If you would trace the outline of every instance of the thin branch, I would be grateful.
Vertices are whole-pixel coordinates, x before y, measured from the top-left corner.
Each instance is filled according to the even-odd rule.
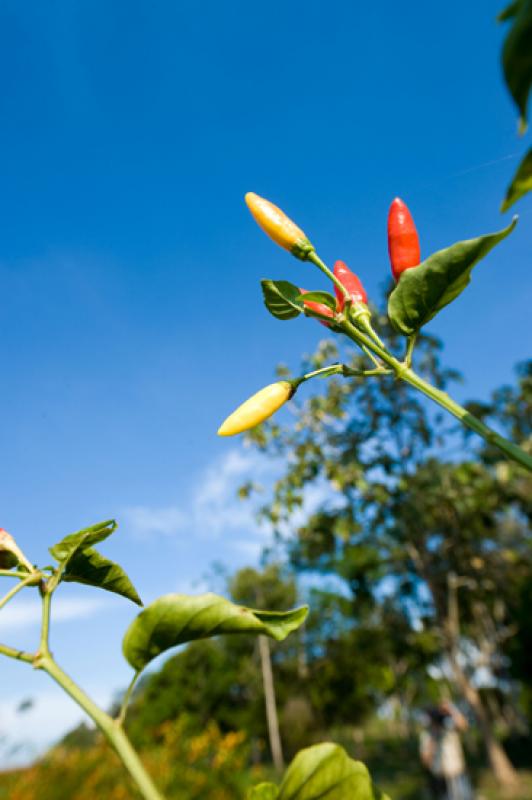
[[[0,653],[6,656],[11,658],[29,663],[33,663],[34,659],[33,654],[20,650],[10,647],[6,645],[0,644]]]

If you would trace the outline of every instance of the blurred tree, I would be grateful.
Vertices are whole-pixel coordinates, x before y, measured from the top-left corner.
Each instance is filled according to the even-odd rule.
[[[158,732],[164,723],[186,715],[189,727],[200,732],[214,717],[223,732],[246,729],[264,737],[265,731],[261,723],[263,714],[257,693],[257,675],[251,657],[250,643],[243,638],[234,637],[230,639],[202,640],[191,643],[165,662],[159,670],[148,674],[138,687],[128,713],[127,724],[130,735],[138,746],[147,746],[158,737]]]
[[[494,675],[500,667],[505,643],[514,629],[510,615],[520,587],[532,569],[525,521],[530,484],[520,468],[500,463],[488,449],[476,450],[479,443],[469,436],[465,442],[462,433],[401,383],[383,377],[377,379],[329,380],[322,391],[302,402],[298,394],[290,404],[296,419],[286,426],[268,422],[247,436],[262,452],[285,458],[286,469],[274,487],[273,496],[260,512],[272,524],[278,542],[285,542],[294,568],[339,580],[343,600],[338,606],[344,616],[348,604],[354,630],[375,617],[385,630],[392,612],[397,616],[385,645],[392,647],[393,632],[400,632],[396,653],[409,655],[392,676],[403,693],[412,673],[408,661],[416,651],[404,646],[410,641],[420,648],[420,666],[424,669],[428,652],[435,656],[434,642],[451,667],[455,684],[475,714],[494,773],[503,785],[515,782],[515,771],[493,733],[493,724],[475,685],[467,655],[473,650],[482,653]],[[519,387],[496,392],[491,405],[480,409],[510,431],[519,445],[530,446],[530,368],[522,368]],[[416,354],[418,371],[442,389],[459,376],[440,366],[440,342],[425,335],[421,337]],[[303,508],[310,485],[323,487],[326,500],[293,531],[293,514]],[[303,369],[318,368],[339,358],[335,344],[323,342],[314,355],[306,359]],[[361,357],[348,350],[341,360],[359,369]],[[346,704],[336,698],[338,716],[343,714]],[[385,333],[394,341],[393,330]]]

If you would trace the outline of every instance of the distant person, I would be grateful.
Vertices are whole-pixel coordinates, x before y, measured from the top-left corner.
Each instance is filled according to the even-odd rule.
[[[427,710],[428,723],[420,738],[420,758],[428,773],[431,795],[436,800],[473,800],[473,793],[466,772],[464,756],[459,734],[467,729],[468,723],[464,716],[450,702],[442,702],[437,706]]]

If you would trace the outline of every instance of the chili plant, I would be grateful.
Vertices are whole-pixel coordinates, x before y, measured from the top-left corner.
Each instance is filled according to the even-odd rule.
[[[0,528],[0,577],[15,580],[15,584],[0,600],[0,609],[26,588],[39,592],[42,606],[40,639],[34,652],[28,652],[0,643],[0,654],[47,673],[89,716],[116,752],[144,800],[164,800],[129,740],[124,727],[129,702],[139,677],[153,659],[170,649],[194,640],[219,635],[253,634],[267,636],[280,641],[302,625],[309,609],[305,606],[283,612],[248,609],[212,593],[198,595],[168,594],[158,598],[135,617],[125,632],[122,645],[123,654],[134,672],[118,713],[113,717],[97,705],[63,669],[54,657],[50,643],[51,612],[54,595],[63,582],[76,582],[116,593],[142,607],[142,602],[133,584],[121,566],[101,554],[95,547],[116,531],[117,522],[109,520],[71,534],[49,548],[55,565],[40,567],[33,565],[10,534]],[[362,763],[350,759],[341,747],[331,744],[321,744],[301,751],[288,768],[279,787],[271,783],[263,783],[251,791],[251,799],[266,800],[277,797],[283,800],[311,800],[326,794],[334,800],[346,800],[353,797],[381,800],[384,796],[372,784],[368,771]]]
[[[373,324],[366,294],[360,281],[343,262],[337,262],[333,271],[326,265],[304,232],[275,205],[253,193],[247,193],[246,202],[257,223],[273,240],[299,259],[314,264],[332,283],[336,296],[326,291],[303,291],[286,280],[262,280],[262,289],[266,308],[275,318],[285,321],[303,315],[320,320],[334,332],[351,340],[362,350],[368,359],[367,369],[355,370],[342,363],[333,364],[289,380],[280,381],[263,389],[245,402],[227,418],[218,431],[219,435],[228,436],[248,430],[268,418],[293,396],[302,383],[317,377],[340,376],[374,379],[390,376],[405,382],[440,406],[510,459],[532,472],[532,456],[488,426],[447,394],[421,377],[412,367],[412,358],[420,330],[443,309],[460,295],[468,285],[475,265],[512,232],[517,224],[517,215],[503,230],[458,242],[421,260],[416,228],[406,204],[397,197],[391,204],[388,222],[388,241],[392,272],[396,284],[388,298],[388,314],[391,324],[405,339],[404,355],[400,358],[383,342]]]

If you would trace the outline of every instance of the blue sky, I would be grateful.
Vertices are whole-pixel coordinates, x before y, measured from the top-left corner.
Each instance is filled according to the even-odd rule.
[[[249,511],[234,501],[235,488],[256,469],[268,478],[269,470],[235,440],[220,440],[214,435],[221,419],[249,394],[270,381],[276,362],[297,365],[301,353],[313,350],[324,330],[307,319],[278,324],[263,309],[258,284],[262,277],[287,278],[308,288],[325,288],[321,277],[277,248],[254,226],[242,198],[251,189],[277,202],[302,226],[327,261],[343,257],[358,273],[374,298],[388,270],[385,230],[387,207],[396,194],[406,199],[417,221],[423,254],[507,224],[497,207],[524,146],[516,137],[516,115],[502,83],[498,59],[504,29],[495,23],[499,2],[407,3],[295,2],[87,2],[23,3],[7,0],[0,7],[0,139],[0,286],[1,440],[0,524],[14,534],[33,560],[47,563],[46,546],[69,532],[110,516],[120,519],[119,533],[101,549],[124,565],[147,602],[163,592],[213,587],[205,577],[214,558],[233,568],[256,558],[262,539]],[[493,387],[511,379],[513,365],[529,355],[531,203],[521,202],[519,227],[475,272],[473,286],[429,327],[446,338],[446,360],[468,377],[457,396],[486,398]],[[54,650],[65,666],[103,702],[128,680],[118,638],[136,611],[123,600],[70,585],[58,600]],[[35,748],[80,717],[41,676],[7,661],[0,663],[0,735],[9,731],[9,743],[31,739]],[[30,647],[34,639],[36,609],[30,597],[2,614],[0,639]],[[35,697],[35,709],[22,717],[12,711],[21,697]]]

